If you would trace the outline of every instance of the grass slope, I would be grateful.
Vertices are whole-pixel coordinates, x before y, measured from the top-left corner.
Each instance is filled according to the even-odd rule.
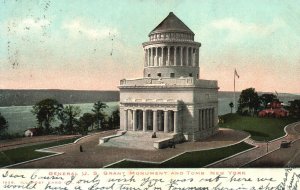
[[[71,138],[73,139],[68,139],[54,142],[41,144],[23,147],[18,148],[9,150],[1,151],[0,154],[0,167],[4,167],[5,166],[22,162],[38,158],[45,156],[51,155],[51,153],[44,153],[35,151],[35,150],[49,147],[56,146],[60,145],[74,142],[77,138]]]
[[[225,158],[235,154],[242,151],[252,148],[252,146],[243,142],[238,144],[227,147],[209,150],[198,151],[192,152],[188,152],[160,164],[147,163],[141,162],[127,161],[123,161],[115,164],[109,167],[110,168],[197,168],[202,167],[209,164]]]
[[[221,116],[225,123],[219,124],[219,127],[225,128],[229,128],[237,130],[242,130],[250,133],[251,134],[251,138],[258,141],[265,141],[263,140],[269,141],[285,135],[284,128],[285,126],[289,124],[297,121],[296,119],[288,118],[283,118],[279,119],[275,118],[264,118],[245,116],[241,116],[237,114],[228,114]]]

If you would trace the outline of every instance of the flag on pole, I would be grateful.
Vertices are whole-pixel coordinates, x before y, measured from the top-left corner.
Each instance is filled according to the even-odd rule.
[[[239,76],[236,70],[236,68],[234,72],[235,76],[237,76],[239,79]]]

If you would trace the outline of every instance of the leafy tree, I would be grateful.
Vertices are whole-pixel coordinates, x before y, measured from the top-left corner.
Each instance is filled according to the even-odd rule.
[[[107,108],[109,107],[104,103],[100,101],[97,101],[99,102],[94,103],[92,111],[96,114],[95,115],[96,120],[99,130],[101,127],[101,123],[104,123],[105,115],[103,111],[106,107]]]
[[[87,134],[88,130],[89,127],[92,126],[95,121],[95,118],[93,114],[89,113],[85,113],[80,117],[79,121],[80,125],[80,128],[81,134]]]
[[[231,102],[230,101],[229,106],[231,108],[231,112],[232,114],[232,110],[234,106],[233,102]]]
[[[108,125],[110,129],[114,129],[120,126],[120,120],[119,109],[116,110],[112,112],[112,113],[108,119]]]
[[[300,99],[295,100],[291,101],[290,100],[290,104],[289,111],[290,113],[293,117],[300,118]]]
[[[276,95],[272,94],[262,94],[259,98],[265,109],[266,108],[267,108],[268,103],[271,103],[277,100],[278,100]]]
[[[2,134],[8,127],[8,123],[6,119],[5,120],[4,116],[1,115],[1,112],[0,114],[0,134]]]
[[[50,132],[51,122],[53,122],[58,114],[63,108],[63,105],[58,102],[57,100],[53,99],[44,99],[33,106],[33,108],[32,112],[36,117],[38,124],[38,126],[42,128],[43,127],[45,128],[45,132],[48,133]]]
[[[62,126],[64,127],[67,132],[73,132],[75,131],[74,128],[78,123],[78,121],[77,117],[79,117],[81,111],[79,106],[67,105],[68,106],[64,107],[60,114],[60,118],[62,122]]]
[[[257,93],[254,88],[249,88],[242,91],[238,102],[239,103],[238,108],[238,112],[242,114],[244,114],[248,112],[252,115],[256,112],[259,107],[260,103],[259,101],[259,97]],[[245,110],[246,108],[247,110],[246,112]]]

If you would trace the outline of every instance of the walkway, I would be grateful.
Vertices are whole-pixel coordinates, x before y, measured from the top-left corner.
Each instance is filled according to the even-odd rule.
[[[4,140],[1,140],[0,143],[0,151],[1,151],[18,148],[21,147],[34,145],[43,143],[48,142],[53,142],[61,140],[69,139],[77,137],[80,137],[80,135],[44,135],[46,136],[41,136],[27,137]]]
[[[144,150],[123,148],[99,146],[99,138],[102,137],[114,134],[114,132],[102,133],[85,138],[79,141],[75,144],[71,144],[60,147],[52,148],[48,149],[48,150],[60,152],[64,152],[64,154],[20,165],[14,167],[17,168],[99,168],[124,159],[128,159],[152,162],[161,162],[182,153],[186,151],[192,151],[216,148],[226,146],[237,143],[243,140],[249,136],[243,132],[226,129],[220,129],[220,132],[214,136],[198,142],[188,142],[180,144],[177,144],[175,149],[170,148],[155,150]],[[84,152],[80,152],[79,148],[81,144]]]
[[[257,148],[251,150],[228,159],[224,159],[223,161],[218,162],[215,164],[209,165],[209,167],[217,168],[220,167],[241,167],[262,157],[280,148],[281,141],[285,140],[288,141],[292,141],[296,140],[300,138],[300,122],[299,122],[288,125],[286,128],[286,133],[288,134],[284,137],[271,141],[268,143],[255,141],[249,138],[250,139],[245,140],[245,142],[254,146],[257,146]]]

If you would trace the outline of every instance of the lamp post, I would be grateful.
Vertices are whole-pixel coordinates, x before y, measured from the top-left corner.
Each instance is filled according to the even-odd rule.
[[[270,142],[266,141],[266,150],[268,154],[268,147],[269,143]]]

